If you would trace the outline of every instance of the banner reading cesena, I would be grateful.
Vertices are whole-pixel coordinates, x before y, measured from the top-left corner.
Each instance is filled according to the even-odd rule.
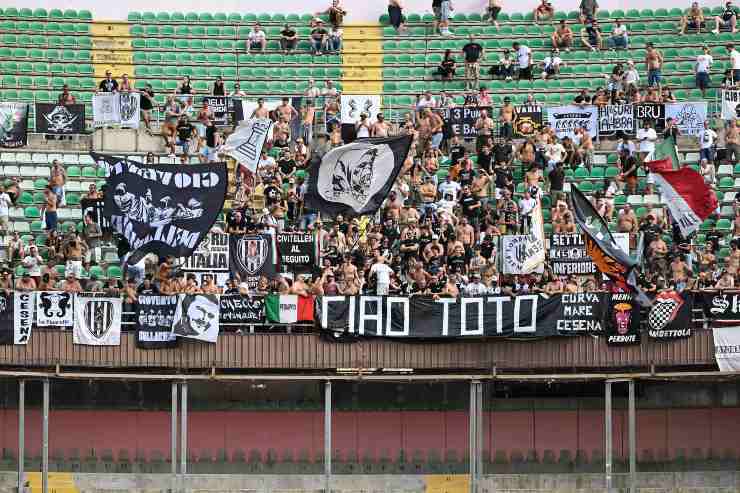
[[[605,293],[574,293],[549,296],[540,294],[524,295],[514,297],[491,295],[477,297],[451,298],[375,296],[325,296],[317,299],[318,312],[316,318],[321,328],[331,331],[360,336],[427,339],[479,337],[512,337],[523,338],[588,334],[602,334],[606,303]]]

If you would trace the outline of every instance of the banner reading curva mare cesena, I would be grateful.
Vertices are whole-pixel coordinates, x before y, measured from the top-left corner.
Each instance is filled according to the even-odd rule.
[[[522,338],[592,334],[604,334],[603,326],[608,306],[605,293],[574,293],[549,296],[538,294],[516,296],[490,295],[475,297],[434,299],[430,296],[406,297],[396,296],[326,296],[317,298],[317,310],[316,319],[322,329],[359,336],[367,336],[426,339],[479,337],[513,337]]]

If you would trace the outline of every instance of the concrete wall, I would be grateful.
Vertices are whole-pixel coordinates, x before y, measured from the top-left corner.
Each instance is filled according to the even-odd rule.
[[[189,475],[183,480],[174,482],[169,474],[136,475],[132,474],[73,474],[50,478],[50,491],[90,493],[147,493],[164,492],[173,487],[185,489],[177,491],[226,493],[231,492],[280,493],[316,493],[324,491],[326,483],[323,475]],[[333,493],[383,492],[426,493],[468,493],[470,487],[469,478],[463,475],[445,476],[421,475],[338,475],[332,477],[330,486]],[[553,493],[601,493],[605,491],[604,474],[542,474],[538,475],[507,475],[485,476],[478,485],[480,493],[548,492]],[[734,493],[740,489],[740,476],[737,471],[697,472],[680,473],[638,473],[638,492],[663,493]],[[0,493],[12,493],[18,475],[14,473],[0,473]],[[627,475],[617,474],[614,478],[613,486],[616,492],[626,491]],[[36,492],[40,479],[38,473],[32,473],[30,477],[32,489]]]

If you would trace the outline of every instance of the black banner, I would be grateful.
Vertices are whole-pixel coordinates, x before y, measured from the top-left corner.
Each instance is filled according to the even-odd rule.
[[[111,226],[109,218],[104,215],[104,208],[105,202],[103,198],[95,199],[82,198],[80,201],[80,206],[83,218],[90,212],[93,216],[94,220],[100,227],[102,232],[107,233],[111,231]]]
[[[229,272],[229,235],[222,233],[211,233],[204,236],[204,237],[191,256],[182,259],[181,267],[183,271],[194,272]]]
[[[582,235],[578,234],[552,234],[550,242],[550,248],[548,254],[548,258],[550,262],[553,274],[560,275],[574,275],[593,274],[597,272],[596,267],[591,258],[586,252],[586,246]]]
[[[312,234],[308,233],[282,233],[277,235],[278,248],[280,259],[280,265],[287,266],[292,270],[310,270],[316,262],[315,247],[315,242]]]
[[[204,96],[203,101],[207,103],[213,113],[215,125],[229,125],[229,98],[225,96]]]
[[[600,135],[612,135],[618,132],[622,132],[630,134],[634,134],[636,130],[635,127],[635,121],[634,108],[630,103],[623,105],[607,105],[599,107],[598,114],[598,130]]]
[[[146,165],[124,159],[91,153],[96,162],[103,161],[107,163],[110,172],[105,195],[105,215],[110,218],[113,229],[127,239],[135,259],[152,252],[160,256],[189,257],[204,237],[210,230],[223,206],[227,184],[227,169],[224,163],[175,167],[164,165]],[[139,260],[129,259],[130,264]]]
[[[322,329],[359,336],[378,336],[400,338],[419,338],[426,339],[479,337],[511,337],[522,338],[592,334],[602,334],[604,314],[604,293],[576,293],[550,296],[532,294],[513,297],[503,296],[490,296],[434,299],[428,296],[410,297],[346,296],[325,296],[317,299],[317,321]]]
[[[27,132],[29,103],[5,102],[0,102],[0,147],[9,148],[16,148],[25,146],[27,143]]]
[[[608,307],[606,321],[607,345],[632,345],[640,343],[640,307],[636,300],[635,294],[629,293],[612,293],[608,295]]]
[[[435,110],[441,116],[444,121],[444,135],[446,139],[454,135],[459,135],[465,139],[471,139],[477,137],[477,131],[475,127],[476,120],[480,117],[481,110],[487,110],[488,116],[491,116],[491,107],[480,107],[462,106],[464,107],[440,108]]]
[[[172,332],[173,321],[178,301],[177,295],[163,296],[140,295],[138,299],[137,312],[137,335],[136,342],[138,347],[146,349],[167,348],[176,347],[179,341]]]
[[[241,282],[246,282],[251,290],[256,288],[260,277],[264,276],[270,279],[277,273],[277,254],[274,236],[269,234],[261,234],[259,235],[229,235],[230,261],[230,268],[232,275],[239,278]]]
[[[663,340],[671,340],[691,337],[692,332],[692,314],[694,297],[693,293],[685,291],[681,293],[672,290],[658,293],[651,303],[653,303],[647,315],[647,323],[648,333],[651,338]]]
[[[717,291],[713,292],[703,292],[701,296],[705,315],[710,320],[722,322],[736,322],[740,321],[740,292],[735,292],[729,293],[722,291]]]
[[[254,297],[236,294],[238,295],[220,295],[220,324],[262,324],[265,320],[265,306],[263,297]]]
[[[85,108],[83,104],[61,105],[50,103],[36,103],[35,108],[36,120],[36,132],[39,133],[57,135],[65,135],[80,134],[84,132],[85,128]]]
[[[543,117],[542,106],[538,105],[522,105],[516,107],[516,115],[513,124],[515,138],[526,138],[534,136],[542,127]]]
[[[654,122],[656,132],[660,132],[664,130],[665,126],[665,105],[662,103],[657,103],[643,102],[634,104],[633,103],[635,126],[636,124],[636,129],[641,128],[645,120]]]
[[[5,345],[14,344],[15,336],[15,321],[14,298],[13,293],[8,293],[4,291],[0,291],[0,345]]]

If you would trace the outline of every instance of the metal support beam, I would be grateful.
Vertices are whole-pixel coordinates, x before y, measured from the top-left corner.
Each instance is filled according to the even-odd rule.
[[[42,432],[42,493],[48,493],[49,491],[48,485],[49,463],[49,418],[50,396],[50,383],[49,379],[43,379],[43,409]]]
[[[176,487],[178,467],[178,430],[177,426],[178,422],[178,386],[177,382],[171,382],[171,389],[172,394],[171,399],[171,491],[176,491]]]
[[[612,437],[612,382],[608,380],[605,384],[605,471],[606,491],[610,493],[612,486],[612,450],[613,452]]]
[[[180,473],[183,478],[183,486],[185,482],[184,477],[187,473],[187,459],[188,455],[187,446],[187,420],[188,404],[187,405],[188,394],[187,396],[188,386],[187,382],[183,382],[180,384],[181,394],[181,425],[180,436],[181,440],[180,453]]]
[[[18,422],[18,481],[17,483],[18,493],[23,491],[25,477],[24,473],[25,459],[25,382],[22,378],[19,382]]]
[[[634,380],[630,380],[628,384],[628,423],[629,445],[629,487],[630,493],[637,493],[637,483],[636,448],[636,414],[635,391],[635,384]]]
[[[469,425],[469,456],[471,493],[477,493],[479,480],[481,474],[482,464],[482,385],[480,381],[470,381]]]
[[[325,395],[324,422],[324,463],[325,485],[325,493],[331,493],[332,462],[332,386],[331,381],[326,381],[324,385]]]

